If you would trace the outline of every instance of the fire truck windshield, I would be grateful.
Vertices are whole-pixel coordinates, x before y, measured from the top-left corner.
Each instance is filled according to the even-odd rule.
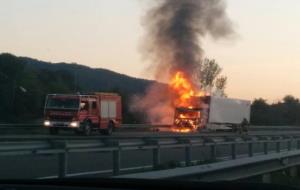
[[[46,105],[46,108],[51,109],[51,108],[60,109],[79,109],[79,99],[77,98],[64,98],[58,97],[52,98],[54,97],[50,98],[49,98]]]

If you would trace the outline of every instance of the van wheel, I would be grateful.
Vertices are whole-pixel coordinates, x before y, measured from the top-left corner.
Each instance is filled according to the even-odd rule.
[[[107,135],[112,135],[112,133],[114,129],[114,123],[113,122],[109,122],[109,123],[106,129],[102,129],[101,132],[102,134]]]
[[[91,133],[91,124],[89,122],[85,122],[83,130],[83,134],[86,136],[89,136]]]
[[[59,132],[57,128],[50,128],[49,131],[51,135],[57,135]]]

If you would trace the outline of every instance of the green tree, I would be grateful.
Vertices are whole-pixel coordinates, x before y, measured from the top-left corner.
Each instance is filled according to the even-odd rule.
[[[210,90],[214,93],[216,93],[222,96],[225,96],[225,90],[227,82],[227,77],[225,76],[220,76],[222,69],[216,61],[217,60],[211,59],[211,60],[206,58],[206,59],[203,60],[199,66],[197,78],[199,79],[201,88]]]
[[[296,125],[300,123],[299,120],[300,122],[299,116],[300,118],[300,108],[299,99],[296,98],[290,95],[288,95],[283,98],[283,102],[282,111],[287,123],[290,125]]]
[[[222,96],[226,96],[225,92],[225,88],[227,83],[227,77],[225,76],[220,76],[220,77],[216,79],[215,85],[216,89],[220,94]]]
[[[268,104],[267,105],[266,100],[259,98],[261,99],[255,99],[252,104],[251,109],[251,123],[255,125],[300,125],[300,104],[299,99],[294,97],[290,95],[286,95],[281,101],[272,104]]]
[[[261,125],[268,124],[269,122],[269,113],[270,107],[267,103],[265,99],[259,98],[260,99],[256,99],[252,102],[251,109],[251,117],[250,122],[255,125]]]
[[[11,120],[16,119],[13,117],[15,110],[15,104],[16,94],[18,90],[18,86],[21,81],[21,77],[24,69],[24,65],[22,61],[21,61],[16,57],[10,54],[4,53],[5,54],[1,54],[0,61],[0,121],[4,118]]]
[[[43,114],[43,108],[46,94],[51,93],[70,93],[74,88],[74,80],[70,72],[63,70],[52,71],[43,69],[35,69],[27,65],[24,59],[8,54],[1,54],[0,57],[0,122],[18,122],[31,121],[38,118],[41,118]]]

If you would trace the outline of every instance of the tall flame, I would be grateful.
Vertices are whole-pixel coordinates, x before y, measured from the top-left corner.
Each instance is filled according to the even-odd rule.
[[[193,103],[191,101],[191,97],[196,96],[203,96],[204,94],[204,92],[196,89],[189,80],[183,72],[179,71],[177,71],[174,76],[175,77],[172,77],[169,84],[171,88],[175,93],[177,97],[175,98],[174,103],[173,101],[175,107],[189,107],[189,108],[193,107]]]
[[[176,71],[171,79],[169,85],[174,95],[173,100],[173,105],[175,108],[187,108],[188,111],[181,111],[179,114],[178,111],[175,115],[174,122],[174,126],[171,130],[175,132],[187,133],[197,129],[200,126],[198,126],[200,119],[201,115],[199,111],[193,110],[193,108],[199,108],[199,102],[195,102],[195,96],[199,97],[205,95],[204,91],[198,90],[189,79],[184,72],[180,71]]]

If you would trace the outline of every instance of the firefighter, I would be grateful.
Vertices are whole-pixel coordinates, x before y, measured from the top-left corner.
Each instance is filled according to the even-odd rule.
[[[239,129],[243,132],[247,133],[248,131],[249,122],[248,121],[246,118],[244,118],[241,124],[241,129]]]

